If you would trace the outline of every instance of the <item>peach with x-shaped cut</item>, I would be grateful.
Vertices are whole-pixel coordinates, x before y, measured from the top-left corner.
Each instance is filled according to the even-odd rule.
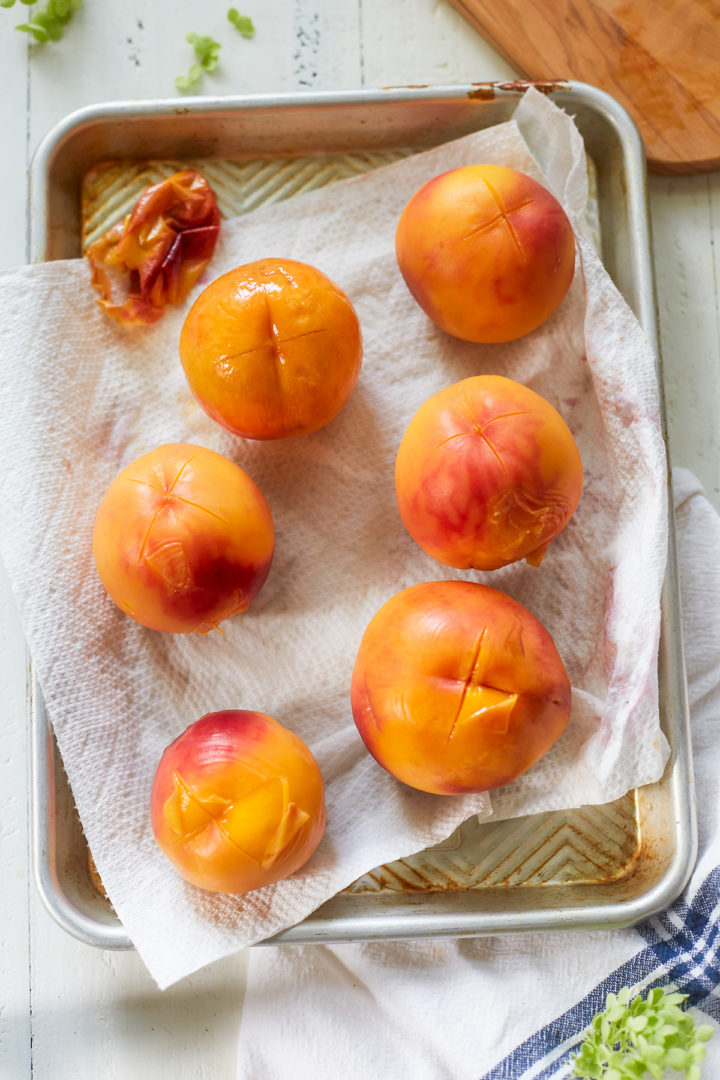
[[[572,692],[568,675],[550,634],[532,613],[505,593],[479,584],[461,581],[437,581],[410,586],[390,599],[374,616],[363,635],[352,676],[351,701],[355,722],[368,750],[384,768],[403,783],[432,794],[459,794],[483,791],[505,785],[534,765],[560,737],[568,722]]]
[[[418,190],[405,207],[396,229],[396,252],[399,268],[412,295],[428,316],[445,331],[463,340],[488,343],[514,340],[534,330],[556,310],[568,290],[574,273],[575,251],[573,229],[560,203],[538,182],[518,170],[492,163],[461,167],[432,178]]]
[[[125,467],[111,483],[97,511],[93,534],[93,552],[97,571],[109,595],[123,612],[147,627],[171,633],[206,632],[250,605],[267,578],[274,550],[274,531],[270,508],[258,487],[246,472],[224,456],[198,445],[178,443],[160,446]]]
[[[151,795],[151,824],[159,847],[189,883],[214,892],[241,894],[278,881],[299,869],[316,850],[325,829],[324,787],[321,772],[309,748],[299,737],[266,713],[244,710],[229,710],[207,714],[192,724],[165,749],[155,773]]]
[[[179,344],[181,361],[192,392],[208,415],[232,432],[252,439],[271,439],[309,433],[330,422],[344,406],[358,378],[363,354],[359,321],[350,299],[324,273],[309,264],[289,259],[266,258],[237,267],[213,281],[196,300],[184,321]]]
[[[493,570],[523,558],[532,565],[539,566],[551,541],[564,529],[579,503],[584,475],[579,450],[568,425],[552,404],[527,386],[500,375],[473,376],[445,388],[425,401],[412,418],[400,443],[395,466],[396,497],[402,521],[415,541],[437,561],[458,569]]]

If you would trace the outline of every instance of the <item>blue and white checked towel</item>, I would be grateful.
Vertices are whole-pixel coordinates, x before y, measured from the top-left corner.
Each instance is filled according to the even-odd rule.
[[[504,936],[456,941],[254,949],[249,952],[248,982],[239,1035],[237,1080],[405,1080],[564,1080],[572,1075],[571,1061],[593,1016],[604,1007],[606,994],[627,985],[643,990],[672,982],[686,994],[699,1022],[720,1023],[720,620],[720,519],[689,472],[676,469],[674,479],[684,633],[691,706],[698,808],[699,858],[686,894],[664,913],[628,930]],[[702,1077],[712,1080],[720,1077],[720,1035],[709,1042]]]

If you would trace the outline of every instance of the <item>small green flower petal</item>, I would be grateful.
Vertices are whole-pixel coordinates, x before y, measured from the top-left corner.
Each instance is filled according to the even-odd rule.
[[[32,35],[34,39],[40,43],[45,43],[48,39],[47,31],[43,27],[38,25],[35,23],[29,23],[25,24],[16,25],[16,30],[28,33]]]
[[[236,8],[230,8],[227,13],[228,20],[236,29],[243,36],[247,38],[252,38],[255,34],[255,29],[252,20],[249,16],[240,14]]]
[[[18,25],[16,29],[32,35],[35,40],[41,43],[60,40],[63,35],[65,27],[72,17],[82,6],[82,0],[48,0],[45,7],[42,11],[37,11],[29,22]],[[37,0],[21,0],[28,6],[34,4]],[[13,6],[6,0],[0,0],[1,6]]]
[[[683,1073],[687,1080],[700,1080],[699,1062],[703,1060],[705,1049],[704,1044],[715,1031],[710,1025],[697,1026],[691,1013],[680,1007],[688,998],[673,988],[654,987],[644,997],[637,995],[631,1001],[631,989],[624,988],[617,994],[607,994],[605,1010],[594,1017],[585,1035],[585,1039],[573,1061],[574,1075],[592,1080],[641,1080],[649,1075],[654,1080],[663,1080],[667,1068],[678,1074]]]

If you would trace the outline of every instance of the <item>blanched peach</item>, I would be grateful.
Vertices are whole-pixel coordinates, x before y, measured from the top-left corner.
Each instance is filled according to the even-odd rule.
[[[388,772],[410,786],[438,795],[485,791],[508,783],[534,765],[560,736],[567,725],[571,702],[570,681],[550,634],[528,610],[504,593],[472,582],[442,581],[415,585],[394,596],[373,617],[362,638],[352,678],[351,701],[356,726],[369,751]]]
[[[403,211],[396,230],[396,252],[399,268],[412,295],[430,318],[446,332],[468,341],[489,343],[513,340],[533,331],[553,313],[565,295],[573,277],[575,254],[573,229],[560,203],[541,185],[520,171],[500,165],[480,164],[453,169],[430,180],[417,191]]]
[[[180,337],[180,357],[192,392],[208,414],[233,433],[255,439],[272,439],[311,432],[328,423],[342,409],[356,382],[361,367],[362,345],[358,318],[348,297],[320,270],[296,260],[268,258],[240,266],[216,279],[196,300],[186,318]]]
[[[236,463],[202,446],[180,443],[160,446],[123,469],[109,487],[98,509],[93,532],[93,552],[98,573],[111,598],[124,612],[147,627],[173,633],[206,632],[228,618],[246,609],[266,580],[272,560],[274,545],[273,521],[266,500],[252,479]]]
[[[165,749],[155,774],[151,797],[151,822],[157,844],[187,881],[206,890],[241,894],[281,880],[299,869],[317,848],[325,828],[324,788],[321,773],[311,752],[299,737],[264,713],[240,710],[209,713],[194,723]]]
[[[409,533],[426,552],[445,565],[461,569],[493,570],[522,558],[538,566],[550,542],[562,531],[579,503],[582,487],[582,465],[577,445],[565,421],[550,403],[526,386],[501,376],[475,376],[451,385],[428,399],[415,414],[404,435],[396,458],[395,481],[399,512]]]

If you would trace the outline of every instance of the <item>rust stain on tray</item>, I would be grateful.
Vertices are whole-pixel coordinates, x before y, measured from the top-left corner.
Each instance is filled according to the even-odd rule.
[[[92,884],[95,889],[103,898],[109,902],[105,888],[96,867],[92,854],[88,850],[88,870]]]
[[[570,86],[567,80],[563,79],[556,80],[536,81],[519,80],[495,84],[500,91],[521,92],[531,87],[544,94],[549,94],[559,90],[569,90]]]
[[[473,84],[473,88],[467,92],[467,97],[471,100],[492,100],[495,96],[495,88],[494,84],[489,83]]]
[[[480,823],[473,819],[461,826],[450,840],[411,857],[381,867],[355,881],[347,891],[354,893],[445,891],[449,890],[608,883],[619,880],[633,873],[641,854],[641,838],[636,794],[632,792],[613,803],[567,811],[558,811],[505,821]]]

